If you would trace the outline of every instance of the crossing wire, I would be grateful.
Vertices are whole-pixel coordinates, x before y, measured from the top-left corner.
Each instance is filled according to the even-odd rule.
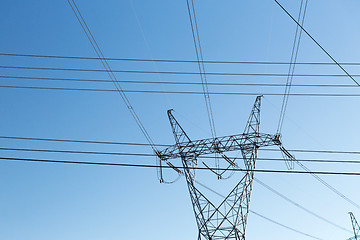
[[[74,0],[67,0],[77,19],[80,24],[98,57],[104,67],[110,78],[113,82],[115,86],[117,91],[120,95],[126,105],[141,131],[155,152],[158,152],[154,145],[153,141],[148,133],[133,107],[122,88],[105,57],[100,48],[91,31],[82,15]]]
[[[283,99],[282,104],[279,121],[277,130],[277,134],[281,134],[281,132],[286,111],[289,97],[290,90],[291,88],[294,75],[295,67],[296,65],[292,63],[296,63],[299,50],[302,32],[302,30],[299,31],[299,26],[296,26],[296,30],[294,39],[293,44],[291,56],[286,84],[285,91]],[[301,0],[299,13],[298,18],[299,23],[301,19],[302,16],[302,22],[301,24],[303,27],[305,18],[308,2],[308,0],[306,0],[304,9],[302,12],[303,4],[303,0]]]
[[[141,131],[147,140],[153,150],[157,155],[158,151],[153,141],[133,107],[122,88],[117,78],[106,59],[93,35],[81,13],[76,4],[74,0],[67,0],[86,35],[96,53],[98,57],[116,88],[129,110]],[[157,169],[157,173],[160,183],[172,183],[177,180],[169,182],[163,179],[162,168],[162,162],[156,157],[157,165],[158,165]],[[179,176],[180,178],[180,173]]]
[[[300,234],[308,237],[311,238],[319,240],[323,240],[324,239],[320,238],[317,237],[303,232],[295,229],[291,227],[289,227],[283,224],[273,220],[258,213],[252,210],[248,210],[252,213],[258,216],[271,222],[275,224],[283,227],[289,230],[296,232]]]
[[[354,79],[352,75],[351,75],[331,56],[329,52],[325,50],[318,41],[317,42],[308,31],[290,14],[277,0],[274,0],[277,5],[291,18],[291,20],[295,22],[301,29],[316,45],[332,60],[345,74],[347,76],[358,86],[360,86],[360,84]]]
[[[254,177],[254,181],[255,181],[267,189],[285,200],[289,202],[295,206],[310,214],[315,217],[333,226],[344,231],[352,233],[351,232],[351,231],[323,217],[308,209],[304,207],[300,204],[292,200],[286,196],[277,191],[273,188],[266,184],[260,180]]]
[[[346,71],[344,72],[347,73]],[[357,83],[356,80],[355,82]],[[277,1],[276,0],[276,2],[277,2]],[[349,74],[347,74],[347,75],[348,75]]]
[[[316,45],[342,70],[357,86],[360,86],[360,84],[342,67],[325,49],[307,32],[304,28],[287,10],[276,0],[274,0],[279,7],[297,24],[297,26],[301,28],[303,32],[305,32]],[[312,176],[329,189],[349,203],[359,209],[360,209],[360,205],[359,205],[343,194],[338,190],[332,186],[322,179],[301,163],[295,160],[296,163],[306,171],[310,173]]]
[[[306,171],[310,173],[311,175],[312,176],[322,184],[333,192],[337,195],[339,196],[347,202],[359,209],[360,209],[360,205],[359,205],[349,198],[342,193],[334,187],[318,176],[317,175],[317,174],[312,171],[299,161],[295,160],[296,163],[302,168]]]
[[[191,27],[193,40],[196,53],[197,61],[202,85],[207,112],[212,136],[214,139],[216,136],[216,131],[213,113],[211,103],[208,87],[207,82],[205,67],[203,60],[203,56],[202,51],[201,44],[196,15],[195,8],[193,0],[191,0],[191,8],[190,5],[189,0],[187,0],[187,8]],[[195,26],[195,31],[194,29]]]

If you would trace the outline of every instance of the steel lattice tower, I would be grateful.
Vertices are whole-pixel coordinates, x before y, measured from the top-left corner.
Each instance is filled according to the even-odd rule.
[[[360,240],[360,227],[352,212],[349,212],[351,221],[354,234],[354,237],[349,238],[348,240]]]
[[[246,227],[255,166],[258,150],[260,147],[277,145],[291,161],[294,157],[283,148],[278,135],[259,133],[260,123],[260,116],[261,96],[258,96],[253,107],[244,132],[243,134],[205,139],[194,141],[190,139],[173,115],[171,109],[167,112],[176,144],[157,153],[160,159],[164,161],[179,172],[168,160],[175,158],[181,158],[185,176],[198,228],[198,240],[216,240],[220,239],[239,240],[245,239],[245,231]],[[229,164],[229,168],[236,168],[237,164],[224,154],[226,151],[241,151],[245,166],[247,170],[244,175],[218,206],[216,206],[196,187],[195,176],[199,156],[215,153],[219,154]]]

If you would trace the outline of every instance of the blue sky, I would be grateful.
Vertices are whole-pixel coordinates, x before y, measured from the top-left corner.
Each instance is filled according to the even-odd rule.
[[[195,239],[198,233],[184,178],[172,185],[159,185],[155,170],[148,169],[0,161],[0,238],[8,240],[23,239],[31,240],[84,239],[90,240],[105,239]],[[144,138],[118,94],[103,92],[60,91],[0,88],[1,136],[11,136],[129,142],[146,142]],[[90,27],[105,56],[123,58],[196,59],[185,1],[147,1],[133,0],[135,14],[129,1],[91,1],[77,0],[77,4]],[[195,1],[204,59],[238,61],[289,61],[296,26],[272,0],[242,1],[209,1]],[[0,53],[14,53],[96,57],[95,53],[66,1],[15,1],[3,0],[0,4]],[[358,97],[290,97],[282,134],[284,145],[290,149],[300,149],[357,151],[358,147],[359,126]],[[166,113],[169,108],[175,109],[175,115],[193,140],[211,137],[203,95],[131,93],[127,95],[154,141],[163,144],[174,143]],[[340,62],[359,62],[359,2],[352,0],[338,1],[309,1],[304,27]],[[290,198],[327,219],[350,230],[350,221],[347,212],[352,211],[360,219],[360,210],[345,201],[308,175],[272,174],[258,173],[256,177]],[[315,218],[285,201],[254,182],[251,209],[281,223],[323,239],[346,239],[352,235]],[[212,101],[217,132],[219,136],[237,134],[242,132],[256,96],[212,95]],[[42,142],[0,139],[2,147],[117,152],[152,153],[150,147],[109,146],[104,145]],[[1,157],[10,157],[151,164],[156,163],[153,157],[109,156],[1,151]],[[65,60],[0,56],[0,65],[17,66],[102,69],[101,62],[90,60]],[[250,213],[247,231],[247,239],[304,239],[304,237],[258,217]],[[38,77],[96,79],[109,79],[105,72],[91,72],[20,70],[0,68],[0,75]],[[1,78],[1,85],[114,89],[111,83],[68,82]],[[118,70],[182,71],[197,72],[197,64],[142,63],[110,61],[112,68]],[[261,132],[276,133],[282,99],[278,96],[265,96],[263,100]],[[207,72],[287,73],[289,66],[207,65]],[[358,177],[340,176],[322,176],[325,180],[355,202],[360,203],[360,196],[357,191]],[[185,81],[200,82],[200,76],[117,73],[118,80]],[[327,56],[304,34],[301,43],[298,61],[330,61]],[[284,77],[208,76],[208,82],[285,83]],[[124,83],[123,89],[138,90],[201,91],[201,85],[185,86],[155,85]],[[294,84],[354,84],[348,77],[294,77]],[[231,87],[209,86],[210,92],[223,91],[261,93],[283,93],[283,87]],[[298,66],[295,74],[343,74],[336,66]],[[359,165],[306,163],[314,171],[359,171]],[[357,89],[333,88],[293,88],[292,93],[358,93]],[[225,193],[239,178],[241,174],[236,174],[229,180],[218,182],[215,176],[205,177],[205,182]],[[340,160],[357,159],[357,155],[328,155],[296,153],[298,159],[335,159]],[[285,163],[258,161],[257,168],[286,170]],[[293,15],[297,15],[300,1],[283,1],[282,5]],[[280,153],[260,151],[259,157],[281,157]],[[358,67],[345,67],[352,74],[358,74]]]

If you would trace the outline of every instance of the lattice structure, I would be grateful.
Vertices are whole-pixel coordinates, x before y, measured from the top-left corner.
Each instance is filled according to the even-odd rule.
[[[351,221],[354,234],[354,237],[349,238],[348,240],[360,240],[360,227],[352,212],[349,212]]]
[[[181,158],[184,169],[184,173],[186,180],[198,228],[198,239],[210,240],[227,239],[241,240],[245,238],[245,232],[254,175],[255,164],[257,157],[257,152],[260,147],[276,145],[284,152],[293,158],[292,155],[283,148],[278,136],[269,134],[264,134],[259,132],[260,124],[260,116],[261,96],[258,96],[253,107],[244,132],[243,134],[192,141],[174,117],[171,110],[168,110],[168,115],[172,129],[176,144],[162,151],[157,153],[160,159],[169,163],[168,159]],[[236,151],[241,151],[245,166],[247,171],[240,180],[220,204],[216,206],[201,192],[197,189],[195,179],[199,156],[216,153],[220,155],[229,165],[228,169],[237,167],[236,162],[225,155],[225,152]],[[208,168],[220,178],[222,174]]]

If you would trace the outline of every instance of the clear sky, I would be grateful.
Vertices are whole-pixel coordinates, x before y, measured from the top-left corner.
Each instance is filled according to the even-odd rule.
[[[170,240],[197,239],[197,229],[184,177],[172,185],[160,184],[153,169],[19,162],[0,160],[0,239],[13,240],[85,240],[145,239]],[[145,139],[118,94],[111,92],[67,91],[0,88],[0,112],[1,136],[31,137],[145,143]],[[196,59],[185,0],[177,1],[147,1],[133,0],[133,9],[129,0],[117,1],[112,0],[94,1],[77,0],[76,2],[106,57],[158,59]],[[204,59],[235,61],[289,61],[296,25],[272,0],[236,1],[197,0],[196,5],[199,30]],[[97,57],[66,0],[58,1],[18,1],[2,0],[0,4],[0,53],[10,53]],[[282,133],[284,146],[291,149],[355,151],[359,149],[359,97],[324,97],[290,96]],[[309,0],[304,27],[338,62],[359,62],[360,1]],[[129,98],[155,143],[174,144],[166,113],[167,109],[173,108],[179,121],[192,139],[211,137],[203,95],[172,94],[128,93]],[[350,204],[308,175],[256,173],[256,177],[292,200],[334,223],[351,230],[350,220],[347,212],[352,211],[360,220],[360,209]],[[351,234],[316,218],[291,204],[255,182],[250,205],[252,210],[285,225],[323,239],[332,240],[347,239]],[[31,79],[40,78],[109,79],[105,72],[93,72],[15,69],[0,68],[0,85],[81,88],[114,89],[112,83],[81,82]],[[218,136],[237,134],[242,132],[256,96],[226,95],[211,95],[216,128]],[[1,148],[23,148],[136,153],[152,153],[151,148],[146,146],[137,147],[97,144],[86,144],[0,139]],[[0,157],[7,157],[148,164],[155,164],[155,157],[52,153],[0,150]],[[102,69],[100,61],[0,56],[0,66]],[[248,222],[247,239],[307,239],[303,236],[250,213]],[[109,61],[113,70],[177,71],[198,72],[196,64]],[[225,64],[206,64],[206,72],[258,73],[288,73],[288,66]],[[265,95],[262,106],[261,132],[275,134],[279,117],[282,97]],[[360,205],[359,177],[343,176],[321,176],[325,181],[349,198]],[[199,75],[181,75],[116,73],[119,80],[200,82]],[[242,76],[209,76],[208,82],[249,83],[286,83],[286,77]],[[298,61],[328,62],[332,61],[304,34],[301,40]],[[283,93],[285,87],[243,86],[209,86],[209,92]],[[123,88],[129,90],[202,91],[201,85],[166,85],[123,83]],[[344,77],[295,77],[293,84],[354,84],[351,79]],[[359,164],[303,163],[313,171],[347,171],[360,172]],[[292,93],[360,93],[356,88],[292,87]],[[344,74],[337,66],[297,66],[295,74]],[[215,176],[207,177],[201,182],[218,189],[223,195],[242,175],[236,173],[230,180],[217,181]],[[360,159],[355,155],[294,153],[298,159],[326,159],[341,160]],[[257,169],[287,170],[284,162],[258,161]],[[296,17],[301,2],[281,0],[282,5]],[[259,158],[281,158],[281,153],[260,151]],[[357,66],[344,66],[352,74],[360,74]],[[20,76],[26,78],[18,79],[3,76]],[[180,165],[179,160],[174,160],[174,165]],[[294,170],[303,170],[298,165]]]

